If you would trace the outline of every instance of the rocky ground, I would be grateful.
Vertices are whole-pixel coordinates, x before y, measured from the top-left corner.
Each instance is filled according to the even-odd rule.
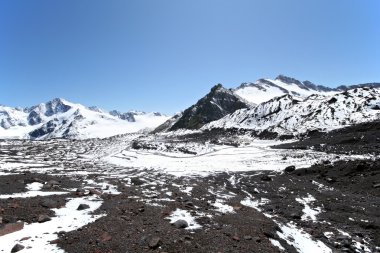
[[[371,126],[369,131],[361,132],[361,143],[369,149],[372,159],[346,161],[339,159],[339,153],[348,152],[364,154],[362,146],[350,143],[342,149],[342,144],[325,137],[304,140],[298,143],[285,144],[295,148],[323,147],[324,151],[344,150],[336,154],[337,161],[323,160],[308,168],[298,168],[290,166],[280,171],[221,172],[204,176],[178,177],[153,170],[123,167],[110,164],[99,158],[121,151],[134,137],[120,137],[103,140],[30,142],[24,141],[0,141],[0,252],[9,252],[17,244],[12,252],[38,252],[32,241],[40,238],[24,236],[14,241],[7,240],[8,245],[3,244],[1,239],[28,229],[29,224],[52,224],[48,231],[37,236],[53,236],[45,242],[57,250],[44,252],[59,252],[57,246],[67,252],[260,252],[380,252],[380,186],[380,161],[375,157],[379,155],[376,142],[365,134],[377,136],[376,126]],[[54,217],[59,217],[58,210],[75,200],[73,225],[88,209],[90,222],[76,227],[53,226]],[[100,207],[91,209],[91,201],[96,201]],[[14,195],[31,192],[36,194],[30,196]],[[85,211],[76,211],[81,203]],[[42,186],[36,189],[30,189],[34,186]],[[348,135],[348,131],[341,133]]]

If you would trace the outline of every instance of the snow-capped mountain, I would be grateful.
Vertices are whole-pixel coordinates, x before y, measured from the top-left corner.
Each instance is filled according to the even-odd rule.
[[[313,94],[333,94],[337,92],[337,90],[320,85],[316,85],[309,81],[302,82],[296,79],[282,75],[280,75],[275,79],[260,79],[253,83],[245,83],[241,84],[238,88],[234,89],[234,92],[241,97],[252,103],[259,104],[267,101],[275,97],[282,96],[288,94],[295,98],[302,99],[307,97]]]
[[[336,88],[332,88],[321,85],[317,85],[309,81],[300,81],[294,78],[282,75],[278,75],[274,80],[270,79],[260,79],[253,83],[243,83],[237,88],[233,90],[236,94],[250,102],[255,104],[259,104],[267,101],[275,97],[282,96],[288,94],[295,98],[300,99],[304,99],[309,96],[313,94],[326,95],[332,95],[336,93],[356,88],[368,87],[373,88],[380,88],[380,83],[369,83],[353,85],[343,85]]]
[[[80,104],[72,103],[63,99],[57,99],[28,108],[23,109],[0,106],[0,138],[42,139],[55,138],[71,138],[75,139],[94,138],[102,138],[125,133],[137,132],[146,129],[152,129],[166,121],[170,117],[157,113],[132,112],[122,113],[115,111],[108,112],[96,107],[86,107]]]
[[[326,131],[345,126],[380,119],[380,90],[375,88],[368,88],[367,87],[353,89],[331,95],[326,95],[314,94],[302,100],[297,96],[287,94],[262,103],[252,109],[241,109],[218,120],[205,125],[202,130],[217,128],[236,128],[251,129],[259,132],[265,130],[283,135],[295,135],[304,133],[314,130]]]
[[[199,129],[204,125],[212,121],[217,120],[239,109],[253,107],[250,103],[237,95],[232,91],[223,87],[220,83],[213,87],[207,95],[202,98],[195,104],[186,109],[183,113],[176,115],[153,131],[155,132],[166,131],[172,131],[180,129]]]

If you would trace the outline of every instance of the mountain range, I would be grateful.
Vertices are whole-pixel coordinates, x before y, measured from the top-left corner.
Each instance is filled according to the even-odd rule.
[[[96,107],[87,107],[80,104],[73,103],[60,98],[57,98],[50,101],[28,108],[15,108],[4,106],[0,106],[0,138],[7,138],[36,139],[63,138],[79,139],[92,138],[102,138],[120,134],[142,131],[145,129],[151,129],[166,121],[169,117],[159,113],[149,113],[133,111],[122,113],[116,110],[108,112]]]
[[[136,111],[122,112],[116,110],[106,111],[97,107],[88,107],[58,98],[29,108],[14,108],[0,105],[0,138],[42,139],[57,138],[81,139],[90,138],[102,138],[120,134],[139,132],[143,131],[157,133],[175,131],[183,129],[195,130],[226,129],[231,128],[248,129],[260,132],[268,131],[281,135],[294,135],[306,133],[314,130],[327,131],[348,125],[380,119],[380,83],[371,83],[333,88],[314,84],[309,81],[301,81],[284,75],[280,75],[274,79],[260,79],[253,83],[243,83],[235,89],[228,89],[219,84],[212,87],[209,93],[185,110],[171,117],[158,113],[148,113]]]
[[[364,113],[366,116],[368,111],[360,111],[361,109],[365,110],[367,107],[357,104],[363,102],[358,96],[362,95],[362,89],[369,89],[373,90],[374,102],[378,97],[378,88],[380,88],[380,83],[375,83],[361,84],[349,86],[340,86],[336,88],[331,88],[320,85],[316,85],[309,81],[300,81],[296,79],[280,75],[274,79],[260,79],[254,83],[244,83],[235,89],[227,89],[219,84],[213,87],[209,93],[195,104],[186,109],[182,114],[178,114],[154,130],[157,132],[172,131],[182,129],[238,128],[251,129],[263,131],[267,126],[269,130],[283,134],[295,131],[298,133],[307,131],[315,128],[322,129],[328,129],[334,127],[343,126],[352,122],[366,121],[368,118],[358,116],[357,120],[350,118],[337,118],[340,116],[338,112],[343,111],[347,113],[357,109],[356,114]],[[291,122],[296,117],[303,118],[295,120],[299,123],[306,123],[307,129],[290,127],[288,122],[284,130],[279,127],[275,128],[275,124],[280,124],[280,119]],[[357,93],[352,93],[352,99],[345,100],[345,95],[340,96],[338,95],[355,89],[360,91]],[[323,117],[316,115],[314,116],[322,122],[311,121],[311,116],[305,117],[308,115],[314,115],[314,111],[318,114],[322,107],[324,111],[320,113],[325,113]],[[339,102],[334,104],[326,102],[329,106],[325,107],[323,101],[330,101],[336,95]],[[356,104],[358,107],[349,108]],[[373,114],[370,118],[377,118]],[[276,119],[268,117],[272,117],[279,116]],[[329,109],[330,115],[326,114]],[[337,113],[331,111],[336,109]],[[256,116],[257,120],[252,119]],[[289,119],[281,118],[288,117]]]
[[[262,103],[252,109],[241,109],[218,120],[205,125],[202,129],[208,129],[219,128],[226,129],[230,128],[247,129],[251,129],[259,132],[263,131],[267,131],[275,133],[279,135],[295,135],[304,134],[311,131],[329,131],[341,127],[380,119],[380,89],[364,87],[362,88],[356,88],[330,95],[314,94],[302,99],[289,94],[274,98],[268,101]]]

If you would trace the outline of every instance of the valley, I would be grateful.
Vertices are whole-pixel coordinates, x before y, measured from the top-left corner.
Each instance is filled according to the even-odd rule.
[[[283,149],[285,145],[297,145],[292,141],[258,140],[247,134],[231,136],[218,139],[225,143],[232,139],[240,145],[213,144],[199,133],[189,135],[159,135],[129,134],[103,139],[30,141],[20,140],[4,140],[0,142],[1,192],[0,201],[2,224],[8,227],[12,224],[23,224],[23,229],[0,237],[1,252],[9,252],[17,244],[32,252],[181,252],[377,252],[380,238],[378,210],[380,201],[379,197],[380,165],[378,161],[379,153],[364,154],[354,149],[347,155],[304,148],[300,149]],[[80,205],[87,205],[83,211],[77,210]],[[176,224],[178,220],[185,221],[185,225]],[[280,144],[281,149],[272,147]]]
[[[96,107],[88,107],[61,99],[57,99],[28,108],[0,107],[0,252],[159,252],[224,252],[317,252],[380,252],[380,159],[380,112],[380,94],[377,83],[331,88],[279,75],[276,79],[261,79],[254,83],[245,83],[235,89],[226,89],[219,83],[193,105],[171,117],[158,113],[106,111]]]

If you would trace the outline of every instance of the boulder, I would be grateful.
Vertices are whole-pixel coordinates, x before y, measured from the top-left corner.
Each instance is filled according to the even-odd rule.
[[[20,244],[17,244],[15,245],[14,246],[11,250],[11,253],[18,252],[24,249],[25,247],[24,246]]]
[[[78,208],[76,209],[79,210],[84,210],[90,208],[90,206],[86,204],[79,204]]]
[[[1,236],[15,232],[23,229],[24,227],[24,223],[22,222],[18,222],[14,223],[10,223],[3,225],[5,226],[0,227],[0,236]]]
[[[38,216],[38,221],[39,223],[43,223],[51,220],[51,218],[47,215],[43,214]]]
[[[149,240],[148,245],[150,248],[154,249],[160,246],[161,242],[161,239],[160,238],[155,236],[156,237],[153,237]]]
[[[180,219],[176,221],[172,224],[177,228],[185,228],[189,226],[187,221]]]
[[[293,172],[296,168],[296,167],[292,165],[287,167],[286,167],[284,171],[288,173],[289,173]]]

